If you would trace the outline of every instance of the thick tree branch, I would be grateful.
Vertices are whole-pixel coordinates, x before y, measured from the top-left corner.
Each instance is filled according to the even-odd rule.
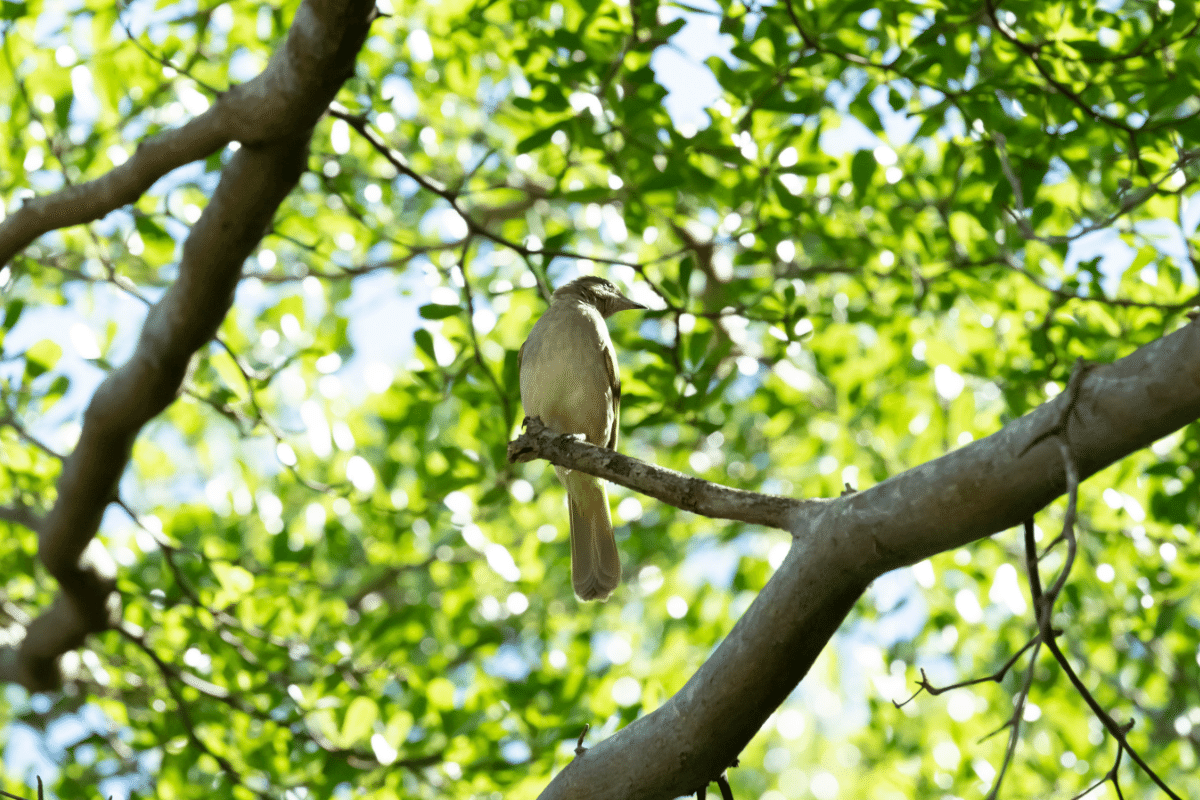
[[[1063,406],[1074,402],[1074,411],[1066,417],[1073,458],[1081,480],[1200,417],[1200,323],[1194,322],[1112,364],[1095,366],[1082,377],[1076,398],[1061,395],[986,438],[860,492],[825,501],[800,503],[792,521],[793,545],[786,559],[713,655],[667,703],[574,759],[540,795],[545,800],[570,797],[578,800],[670,798],[693,791],[719,774],[737,755],[802,678],[868,584],[883,573],[1004,530],[1027,519],[1065,491],[1067,482],[1057,441],[1045,441],[1024,450],[1063,417]],[[656,471],[632,459],[585,445],[565,437],[555,437],[545,452],[555,464],[586,471],[684,507],[686,498],[718,490],[707,488],[683,491],[694,478],[667,484]],[[544,438],[531,438],[541,448]]]
[[[307,0],[300,7],[286,44],[259,78],[243,87],[239,96],[260,97],[262,117],[251,116],[252,106],[238,106],[245,118],[235,119],[231,138],[245,135],[254,120],[258,135],[232,155],[211,200],[185,242],[177,280],[149,312],[133,357],[101,383],[86,411],[79,442],[64,464],[54,507],[39,530],[39,556],[62,590],[53,605],[29,625],[17,655],[17,679],[30,690],[47,690],[59,685],[58,656],[80,645],[88,634],[109,628],[116,613],[113,582],[79,561],[97,530],[106,505],[116,497],[116,485],[128,461],[135,437],[146,423],[175,400],[192,355],[211,339],[231,305],[243,262],[261,240],[279,206],[304,171],[312,125],[350,72],[374,14],[372,0]],[[11,654],[0,652],[0,663],[11,663]]]

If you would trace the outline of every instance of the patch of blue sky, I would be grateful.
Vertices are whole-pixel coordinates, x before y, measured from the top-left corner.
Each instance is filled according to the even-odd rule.
[[[57,717],[42,732],[20,722],[9,725],[6,731],[7,742],[2,755],[6,774],[25,781],[32,789],[40,777],[45,784],[55,783],[61,765],[73,759],[83,762],[95,761],[96,749],[83,741],[95,734],[106,736],[112,734],[112,723],[98,707],[90,703],[84,705],[76,712]],[[122,800],[131,797],[134,791],[144,791],[150,787],[149,776],[155,774],[161,761],[161,752],[151,750],[136,754],[138,765],[132,773],[111,757],[100,767],[108,774],[99,787],[101,796]],[[7,703],[15,709],[30,705],[34,713],[42,715],[49,713],[53,703],[47,695],[27,695],[23,689],[10,685],[5,691]]]
[[[675,124],[682,130],[689,126],[699,129],[707,127],[709,120],[706,112],[721,96],[723,91],[705,62],[710,56],[718,56],[732,65],[735,61],[730,52],[734,43],[733,36],[719,32],[720,8],[715,2],[700,0],[690,5],[712,12],[701,13],[674,6],[662,6],[660,22],[667,23],[680,18],[685,19],[685,24],[672,38],[668,45],[657,49],[651,59],[651,66],[659,82],[668,92],[663,104]]]

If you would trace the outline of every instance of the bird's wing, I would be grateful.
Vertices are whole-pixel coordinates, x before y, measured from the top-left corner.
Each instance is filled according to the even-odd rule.
[[[603,359],[607,373],[608,382],[610,390],[612,411],[611,424],[606,445],[610,449],[616,450],[618,444],[621,385],[615,351],[611,343],[605,343]]]

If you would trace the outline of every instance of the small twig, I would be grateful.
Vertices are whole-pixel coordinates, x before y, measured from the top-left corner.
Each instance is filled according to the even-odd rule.
[[[65,457],[30,433],[10,410],[6,409],[4,413],[0,418],[0,426],[6,426],[12,428],[19,438],[23,441],[39,450],[48,456],[62,462]]]
[[[359,134],[400,173],[414,180],[419,186],[443,199],[465,222],[469,232],[512,250],[525,257],[537,256],[546,259],[547,263],[554,258],[584,259],[599,263],[641,269],[646,265],[626,260],[586,254],[564,249],[549,249],[531,248],[507,238],[488,229],[470,214],[461,202],[461,193],[444,186],[441,182],[423,175],[410,167],[402,155],[391,148],[369,128],[366,118],[337,108],[330,108],[330,115],[344,121]]]
[[[1066,560],[1055,582],[1046,594],[1050,605],[1054,603],[1061,592],[1072,568],[1077,552],[1077,540],[1074,529],[1077,512],[1079,478],[1077,468],[1067,443],[1060,436],[1059,445],[1064,464],[1068,490],[1068,505],[1064,515],[1063,530],[1059,537],[1066,540],[1068,549]],[[1044,636],[1049,624],[1048,618],[1044,625],[1039,622]]]
[[[34,532],[40,531],[44,523],[44,517],[21,503],[8,506],[0,506],[0,521],[21,525]]]
[[[466,325],[471,340],[474,360],[494,389],[503,410],[505,431],[511,431],[513,416],[509,394],[484,360],[474,320],[475,304],[471,280],[467,270],[467,262],[471,240],[469,236],[463,245],[459,265],[463,283],[467,314]]]
[[[1012,168],[1006,149],[1006,137],[998,131],[992,131],[992,138],[996,146],[1003,172],[1010,185],[1018,213],[1017,222],[1026,238],[1031,238],[1035,235],[1029,222],[1025,217],[1027,211],[1024,204],[1022,183]]]
[[[894,706],[898,709],[909,703],[924,691],[933,696],[937,696],[952,690],[988,682],[1000,683],[1023,653],[1040,641],[1036,636],[1024,645],[995,672],[989,675],[960,682],[941,687],[936,687],[930,683],[923,668],[921,670],[921,679],[917,682],[918,690],[909,698],[902,702],[892,701]]]
[[[1096,788],[1107,781],[1112,780],[1118,798],[1124,798],[1119,785],[1118,771],[1124,751],[1122,747],[1118,747],[1115,759],[1113,765],[1105,775],[1098,781],[1089,786],[1081,792],[1070,799],[1077,800],[1084,797]],[[1126,731],[1132,727],[1132,720],[1125,728]]]
[[[726,771],[723,771],[714,778],[694,790],[698,800],[706,800],[708,787],[708,782],[715,782],[718,786],[721,793],[722,800],[733,800],[733,795],[731,787],[729,783]],[[739,758],[735,757],[730,765],[730,768],[739,766]],[[691,794],[690,790],[687,794]]]
[[[123,627],[118,627],[117,630],[142,650],[156,666],[162,676],[164,686],[174,701],[177,715],[187,738],[197,750],[213,758],[225,775],[236,785],[244,785],[244,778],[226,757],[210,748],[200,736],[191,714],[190,707],[172,679],[179,676],[176,672],[149,644],[144,638]]]
[[[124,18],[122,13],[128,8],[127,4],[119,3],[117,19],[118,23],[123,29],[132,44],[150,59],[161,65],[187,77],[215,97],[220,95],[221,91],[215,87],[210,85],[193,75],[188,67],[176,65],[168,58],[153,52],[141,42],[133,32]]]
[[[1020,732],[1020,724],[1023,718],[1025,705],[1031,690],[1035,668],[1042,641],[1040,636],[1033,640],[1034,649],[1025,673],[1025,678],[1021,689],[1017,696],[1013,711],[1007,724],[1010,729],[1009,740],[1006,747],[1004,758],[997,772],[994,784],[984,800],[995,800],[999,795],[1003,780],[1013,759]],[[1032,530],[1031,520],[1028,530]]]
[[[578,738],[575,750],[576,756],[581,755],[587,752],[587,748],[583,746],[583,742],[590,728],[590,723],[585,723],[584,727]]]

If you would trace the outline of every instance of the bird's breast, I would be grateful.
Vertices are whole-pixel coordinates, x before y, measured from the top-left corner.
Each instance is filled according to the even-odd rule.
[[[597,313],[554,314],[554,307],[535,324],[525,345],[520,374],[521,396],[526,415],[539,417],[551,429],[564,433],[582,433],[592,443],[605,445],[612,422],[613,397],[606,360],[612,345],[603,322]]]

